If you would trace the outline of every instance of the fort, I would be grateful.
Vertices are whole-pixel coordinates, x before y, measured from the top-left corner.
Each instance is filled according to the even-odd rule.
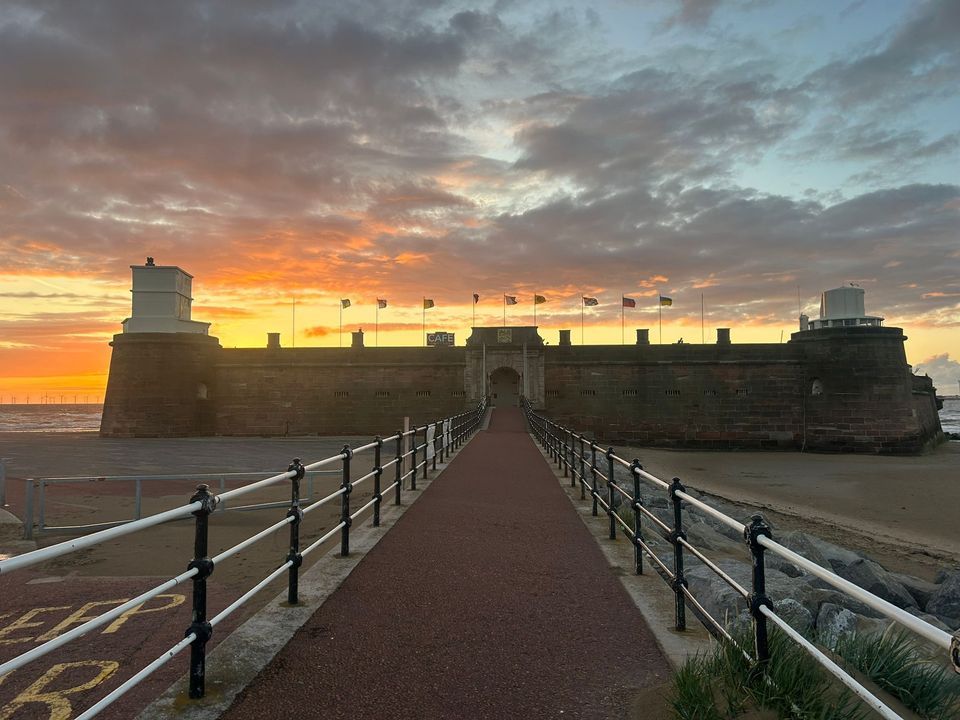
[[[767,449],[886,453],[920,453],[943,440],[935,391],[929,378],[914,376],[906,360],[903,331],[863,312],[863,290],[845,287],[825,293],[819,320],[801,319],[801,327],[786,343],[734,344],[727,328],[719,328],[714,344],[649,344],[647,330],[638,330],[635,345],[572,345],[569,330],[560,330],[558,345],[545,344],[536,327],[474,327],[464,347],[366,347],[359,331],[348,348],[282,348],[275,334],[264,348],[225,349],[208,332],[209,324],[191,320],[192,276],[175,266],[156,266],[150,258],[145,266],[133,266],[133,311],[114,341],[100,434],[110,437],[251,436],[382,433],[398,428],[412,407],[425,418],[458,413],[488,395],[494,405],[516,405],[522,395],[548,416],[608,441],[656,446],[713,449]]]

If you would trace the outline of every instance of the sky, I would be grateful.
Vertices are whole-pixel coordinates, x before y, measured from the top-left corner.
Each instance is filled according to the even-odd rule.
[[[946,392],[956,393],[960,366],[960,7],[956,0],[596,0],[592,2],[399,0],[340,2],[212,0],[0,1],[0,402],[100,396],[109,366],[110,340],[130,312],[130,266],[153,256],[159,264],[180,266],[195,276],[193,319],[207,321],[224,347],[264,346],[267,332],[280,332],[283,346],[338,346],[341,298],[349,298],[342,331],[364,328],[368,345],[421,345],[424,296],[437,305],[426,313],[426,330],[451,330],[461,345],[476,312],[477,325],[504,323],[503,294],[518,296],[505,313],[509,325],[532,325],[534,292],[548,299],[536,308],[541,334],[553,345],[562,327],[587,343],[621,343],[621,294],[638,300],[623,316],[627,343],[645,326],[654,342],[713,342],[716,327],[731,327],[733,342],[780,342],[796,331],[798,310],[817,317],[821,291],[853,283],[865,288],[867,311],[906,331],[908,361]],[[659,294],[673,298],[660,329]],[[582,313],[583,294],[601,301]]]

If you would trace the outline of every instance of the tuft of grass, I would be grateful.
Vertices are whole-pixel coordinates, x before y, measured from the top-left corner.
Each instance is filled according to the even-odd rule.
[[[909,635],[891,625],[885,632],[878,634],[845,636],[838,641],[835,651],[843,660],[859,670],[880,687],[900,699],[907,707],[928,720],[949,720],[960,716],[960,677],[944,667],[924,659]]]
[[[760,709],[767,711],[766,717],[805,720],[862,720],[866,713],[850,692],[838,684],[802,649],[781,633],[774,630],[769,635],[771,656],[765,672],[760,671],[731,643],[719,643],[710,654],[691,659],[676,674],[672,700],[676,720],[731,720]],[[748,636],[739,636],[735,641],[742,647],[748,647],[751,641]]]

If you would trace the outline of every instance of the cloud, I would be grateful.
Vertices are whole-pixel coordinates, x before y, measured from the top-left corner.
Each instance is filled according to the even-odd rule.
[[[949,352],[929,357],[915,365],[913,369],[913,373],[929,375],[933,380],[938,393],[942,395],[955,395],[960,394],[958,390],[958,382],[960,382],[960,362],[951,359]]]

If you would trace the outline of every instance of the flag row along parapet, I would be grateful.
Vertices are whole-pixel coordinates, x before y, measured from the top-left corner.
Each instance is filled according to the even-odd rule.
[[[594,307],[602,304],[597,297],[580,296],[584,307]],[[637,299],[626,296],[621,296],[621,306],[627,308],[637,308]],[[518,305],[518,296],[503,294],[504,305]],[[422,301],[422,309],[430,309],[436,307],[434,299],[424,297]],[[659,295],[659,306],[672,306],[673,302],[671,297]],[[536,306],[547,302],[546,296],[534,294],[533,301]],[[388,299],[376,298],[377,309],[384,309],[388,307]],[[346,309],[352,306],[350,298],[341,298],[340,303],[341,309]],[[479,304],[480,294],[473,293],[473,305]]]

